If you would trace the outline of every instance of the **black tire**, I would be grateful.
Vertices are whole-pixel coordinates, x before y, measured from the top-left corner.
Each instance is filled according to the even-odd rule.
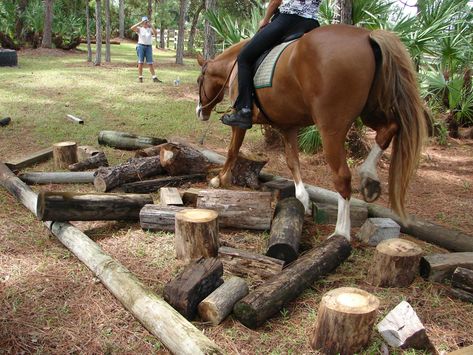
[[[4,49],[0,49],[0,67],[5,66],[16,66],[18,65],[18,61],[17,52],[14,50]]]

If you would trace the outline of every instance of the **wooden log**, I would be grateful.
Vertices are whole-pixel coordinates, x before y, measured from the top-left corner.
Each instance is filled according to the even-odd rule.
[[[314,221],[318,224],[336,224],[338,211],[338,206],[329,204],[317,203],[314,202],[312,205],[312,216]],[[366,206],[351,205],[350,208],[350,219],[352,227],[360,227],[364,224],[368,217],[368,210]]]
[[[189,206],[196,207],[197,203],[198,196],[201,190],[203,190],[204,189],[194,188],[190,188],[183,192],[182,197],[183,201],[186,206]]]
[[[298,255],[300,239],[302,234],[305,211],[304,207],[300,201],[295,197],[291,197],[281,200],[276,206],[273,219],[271,224],[270,237],[268,243],[268,247],[266,255],[270,257],[282,260],[287,264],[297,259]]]
[[[470,302],[473,303],[473,293],[457,288],[450,288],[448,292],[452,296],[466,302]]]
[[[154,146],[152,146],[147,148],[141,149],[135,152],[135,157],[142,157],[159,156],[162,144]]]
[[[459,288],[468,292],[473,293],[473,270],[468,269],[461,267],[457,267],[454,272],[452,276],[452,286],[456,288]]]
[[[268,163],[268,158],[262,154],[247,154],[239,153],[233,169],[232,170],[232,178],[231,183],[234,185],[252,188],[252,189],[258,189],[260,184],[258,178],[259,174],[264,166]]]
[[[78,146],[77,151],[78,156],[78,160],[81,161],[89,158],[102,152],[102,150],[100,150],[92,146],[82,145],[80,146]]]
[[[144,136],[138,136],[130,133],[114,131],[100,131],[98,138],[98,143],[102,145],[106,145],[112,147],[120,149],[129,150],[133,150],[145,148],[161,144],[166,142],[166,140],[161,138],[148,137]]]
[[[158,231],[175,231],[175,214],[180,211],[181,211],[186,207],[174,206],[163,206],[148,204],[143,207],[140,212],[140,225],[143,230]]]
[[[9,123],[10,125],[11,119],[10,117],[6,117],[1,119],[0,120],[0,126],[7,126]]]
[[[160,162],[159,157],[150,157],[148,158],[135,158],[131,159],[125,163],[112,167],[102,167],[97,170],[95,174],[94,185],[97,191],[101,192],[105,192],[129,182],[140,180],[144,178],[161,174],[163,171]]]
[[[234,313],[238,320],[246,326],[250,328],[255,328],[260,325],[268,318],[278,313],[280,309],[283,305],[297,297],[301,292],[312,285],[314,281],[332,271],[342,263],[351,254],[351,245],[344,237],[338,236],[334,236],[326,241],[322,246],[313,249],[301,256],[295,261],[285,268],[282,273],[273,277],[257,288],[243,299],[236,303],[234,309]]]
[[[200,190],[197,202],[197,208],[211,209],[216,210],[219,214],[219,220],[220,226],[246,229],[263,230],[269,230],[272,216],[271,199],[271,194],[267,192],[239,191],[230,190],[215,190]]]
[[[172,188],[164,187],[160,189],[160,204],[164,206],[174,205],[175,206],[183,206],[183,202],[180,194],[177,188]]]
[[[188,174],[203,174],[207,172],[210,166],[209,161],[197,150],[189,146],[185,145],[170,143],[161,145],[160,153],[161,164],[168,174],[174,176]]]
[[[409,303],[405,301],[403,301],[390,311],[382,321],[378,323],[377,327],[378,331],[389,346],[404,349],[412,348],[420,350],[425,349],[430,350],[436,353],[435,349],[427,335],[426,330],[416,313]]]
[[[94,181],[94,172],[29,172],[18,175],[20,179],[28,184],[70,184],[93,183]]]
[[[81,193],[59,192],[50,192],[42,191],[39,195],[37,206],[37,214],[39,219],[45,221],[84,221],[107,220],[138,220],[140,211],[146,204],[154,203],[151,195],[132,194],[101,194]]]
[[[281,179],[283,180],[278,180],[270,181],[263,183],[261,187],[262,191],[267,191],[271,192],[275,201],[278,201],[290,197],[295,197],[295,186],[293,182],[285,179]]]
[[[223,263],[225,271],[238,276],[247,276],[259,280],[267,279],[282,272],[284,265],[284,261],[248,251],[223,246],[218,249],[218,257]]]
[[[185,209],[176,213],[175,218],[175,241],[176,255],[178,259],[188,262],[193,259],[212,257],[216,257],[218,253],[219,239],[218,230],[218,214],[216,211],[203,209]]]
[[[469,269],[473,269],[473,252],[458,252],[460,253],[438,254],[433,254],[422,257],[420,263],[420,275],[430,281],[440,282],[447,278],[450,278],[457,267],[463,267]]]
[[[355,354],[367,346],[370,340],[373,326],[376,320],[377,313],[380,303],[378,298],[371,294],[363,290],[350,287],[342,287],[328,292],[323,296],[319,306],[317,320],[317,324],[310,341],[311,347],[315,350],[319,350],[325,354]]]
[[[35,164],[49,160],[53,157],[53,147],[49,147],[39,151],[18,159],[9,161],[5,163],[10,169],[15,170],[19,170],[24,168],[29,167]]]
[[[247,295],[249,291],[246,282],[241,278],[237,277],[233,277],[225,282],[218,288],[203,300],[198,306],[198,311],[201,318],[205,321],[210,322],[215,326],[221,323],[231,312],[235,303]]]
[[[458,137],[461,139],[473,139],[473,127],[459,127],[458,130]]]
[[[469,355],[473,354],[473,345],[472,345],[465,347],[452,352],[449,352],[448,355]]]
[[[70,164],[74,164],[78,161],[77,150],[77,145],[75,142],[71,142],[67,141],[68,142],[62,142],[53,144],[53,150],[54,166],[59,169],[67,169]]]
[[[121,302],[124,307],[169,349],[172,353],[189,355],[200,354],[223,354],[223,351],[165,302],[147,288],[128,270],[102,250],[100,246],[92,241],[83,233],[69,223],[57,222],[46,222],[45,224],[63,245],[67,248],[95,274],[109,291]],[[5,188],[36,216],[37,195],[28,186],[15,176],[5,164],[0,163],[0,184]]]
[[[417,245],[409,241],[397,238],[386,240],[378,244],[375,251],[374,260],[370,267],[367,280],[371,284],[375,286],[388,287],[406,287],[410,285],[418,274],[420,259],[422,255],[422,249]]]
[[[221,262],[215,258],[210,258],[206,259],[202,258],[191,263],[174,279],[165,285],[164,292],[164,297],[167,302],[188,320],[193,320],[197,314],[198,304],[222,284],[223,267]]]
[[[81,171],[89,169],[94,169],[100,167],[108,167],[109,165],[107,158],[103,152],[94,155],[88,158],[71,165],[68,166],[68,169],[72,171]]]
[[[80,124],[84,124],[84,122],[82,118],[78,117],[75,116],[70,114],[66,114],[66,118],[72,122],[75,123]]]
[[[126,192],[143,193],[147,193],[154,192],[158,190],[163,187],[179,187],[185,184],[194,183],[199,182],[206,181],[206,174],[193,174],[191,175],[186,175],[166,177],[135,182],[129,183],[122,185],[123,190]]]

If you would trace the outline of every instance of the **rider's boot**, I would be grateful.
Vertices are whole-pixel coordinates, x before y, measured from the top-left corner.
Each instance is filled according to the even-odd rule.
[[[235,111],[229,114],[222,115],[221,121],[225,124],[230,126],[234,126],[238,127],[242,129],[250,129],[252,126],[252,114],[250,108],[245,107]]]

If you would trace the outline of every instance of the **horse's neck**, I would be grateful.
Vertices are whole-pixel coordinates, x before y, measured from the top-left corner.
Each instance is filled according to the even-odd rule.
[[[232,70],[236,68],[235,62],[237,59],[237,57],[246,41],[242,41],[232,46],[227,49],[214,59],[213,71],[222,79],[225,81],[231,74]]]

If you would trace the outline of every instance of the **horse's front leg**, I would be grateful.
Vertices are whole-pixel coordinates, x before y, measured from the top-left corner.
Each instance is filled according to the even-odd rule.
[[[311,210],[309,200],[309,196],[306,190],[302,181],[300,170],[300,166],[298,149],[298,134],[299,128],[292,128],[288,130],[281,131],[284,139],[287,166],[291,171],[295,185],[296,197],[300,200],[304,207],[307,214],[309,214]]]
[[[236,127],[232,127],[232,135],[230,145],[228,151],[227,158],[222,169],[219,174],[219,175],[210,180],[210,185],[215,188],[231,185],[232,177],[232,169],[234,168],[238,155],[241,146],[247,130]]]

